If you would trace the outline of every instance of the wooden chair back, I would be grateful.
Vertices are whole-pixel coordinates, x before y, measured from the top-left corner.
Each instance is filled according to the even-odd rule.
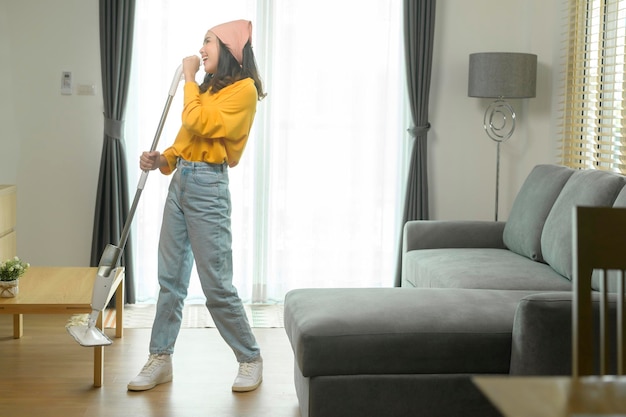
[[[573,219],[573,285],[572,322],[573,326],[572,341],[572,373],[574,377],[597,374],[606,375],[608,371],[610,355],[608,320],[608,275],[615,276],[618,282],[615,296],[617,300],[616,335],[616,348],[617,356],[616,363],[617,375],[625,375],[626,367],[625,336],[626,332],[625,301],[626,241],[626,208],[596,207],[575,207]],[[600,278],[600,291],[599,356],[600,360],[598,373],[594,369],[594,345],[599,345],[594,339],[594,325],[592,305],[592,275],[594,270],[598,270]]]

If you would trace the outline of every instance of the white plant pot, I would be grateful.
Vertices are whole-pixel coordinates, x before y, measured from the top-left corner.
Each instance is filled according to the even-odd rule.
[[[5,298],[9,298],[14,297],[18,294],[19,290],[18,283],[19,285],[19,278],[18,280],[8,281],[0,281],[0,297]]]

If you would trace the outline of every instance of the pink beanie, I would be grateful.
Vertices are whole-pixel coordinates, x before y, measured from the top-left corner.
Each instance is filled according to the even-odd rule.
[[[252,22],[245,20],[236,20],[218,25],[210,29],[228,48],[239,64],[242,65],[243,57],[243,49],[246,43],[250,41],[251,43],[252,31]]]

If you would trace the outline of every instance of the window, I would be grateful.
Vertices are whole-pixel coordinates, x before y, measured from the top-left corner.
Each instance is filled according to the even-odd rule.
[[[570,11],[569,42],[567,54],[566,89],[564,115],[564,128],[561,153],[563,164],[575,168],[590,168],[626,173],[626,142],[624,133],[625,99],[624,95],[625,81],[626,0],[570,0]]]
[[[402,34],[402,1],[377,0],[364,4],[361,0],[271,1],[237,0],[211,6],[208,1],[137,0],[133,72],[126,124],[127,149],[130,171],[137,166],[139,153],[150,147],[174,72],[184,55],[196,54],[207,29],[224,21],[245,18],[253,21],[253,46],[268,96],[259,103],[253,131],[240,165],[230,171],[235,284],[244,302],[280,302],[288,290],[300,287],[364,287],[393,285],[404,182],[408,120]],[[153,302],[158,294],[156,254],[163,203],[170,178],[155,171],[150,174],[136,214],[133,247],[135,254],[138,302]],[[182,98],[181,88],[173,103],[158,147],[161,151],[170,145],[179,127]],[[187,302],[201,302],[204,298],[194,272]]]

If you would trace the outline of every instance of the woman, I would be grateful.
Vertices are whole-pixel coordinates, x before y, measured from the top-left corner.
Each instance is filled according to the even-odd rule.
[[[139,374],[128,385],[129,390],[142,391],[172,380],[172,355],[181,324],[183,309],[194,259],[208,308],[219,332],[233,351],[239,363],[239,370],[232,387],[233,391],[243,392],[256,389],[262,381],[262,357],[236,289],[232,284],[231,228],[230,223],[231,204],[228,183],[228,168],[237,165],[244,150],[255,115],[257,101],[265,97],[251,45],[252,23],[243,19],[215,26],[206,33],[200,53],[206,77],[200,87],[194,80],[200,65],[200,58],[192,56],[183,59],[184,93],[184,106],[182,114],[182,125],[172,146],[164,151],[144,152],[140,158],[140,168],[145,171],[158,169],[165,175],[173,173],[165,205],[158,252],[158,276],[160,289],[149,349],[150,355],[148,361]]]

